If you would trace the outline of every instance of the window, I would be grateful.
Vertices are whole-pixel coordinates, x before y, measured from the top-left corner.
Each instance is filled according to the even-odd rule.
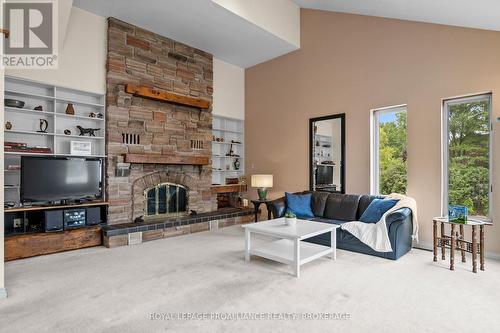
[[[407,111],[406,105],[402,105],[380,109],[372,110],[371,121],[371,194],[382,194],[386,195],[394,192],[405,194],[407,187]]]
[[[447,215],[449,205],[457,205],[466,206],[470,215],[489,217],[489,210],[491,199],[491,138],[490,134],[491,124],[491,95],[487,94],[463,98],[445,100],[443,106],[443,156],[442,161],[443,197],[442,214]]]

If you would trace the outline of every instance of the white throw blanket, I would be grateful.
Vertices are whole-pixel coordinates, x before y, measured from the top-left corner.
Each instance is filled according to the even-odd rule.
[[[412,238],[418,242],[418,229],[417,208],[416,201],[412,198],[399,194],[393,193],[384,198],[387,199],[394,199],[399,200],[394,207],[393,207],[386,212],[377,223],[367,223],[359,221],[355,221],[347,222],[341,225],[341,229],[345,230],[352,234],[365,244],[369,246],[376,251],[381,252],[392,252],[392,248],[389,237],[386,222],[386,216],[401,208],[408,208],[412,210],[413,230]]]

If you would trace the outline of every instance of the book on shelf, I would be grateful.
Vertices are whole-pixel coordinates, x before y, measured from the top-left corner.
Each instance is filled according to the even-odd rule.
[[[51,153],[51,150],[52,151],[50,147],[42,146],[29,146],[25,143],[19,142],[4,142],[4,151],[7,152],[31,153]]]
[[[7,152],[29,153],[51,153],[51,148],[46,148],[38,147],[40,148],[34,147],[4,147],[4,151]]]
[[[10,146],[23,147],[27,147],[27,144],[26,143],[16,142],[12,142],[4,141],[4,147]]]

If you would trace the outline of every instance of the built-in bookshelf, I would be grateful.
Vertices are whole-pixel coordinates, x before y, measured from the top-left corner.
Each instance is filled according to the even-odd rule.
[[[72,156],[70,150],[71,141],[91,142],[91,155],[86,157],[105,157],[105,95],[72,89],[14,77],[5,76],[5,98],[23,101],[25,105],[21,108],[5,106],[4,121],[5,142],[22,143],[29,147],[40,148],[34,151],[29,150],[22,152],[5,151],[4,171],[5,179],[5,201],[19,202],[20,169],[19,171],[21,156]],[[93,136],[80,136],[77,127],[98,129]],[[69,103],[73,104],[74,115],[66,114],[66,109]],[[40,123],[43,119],[48,125],[46,132],[41,132]],[[64,132],[69,129],[70,135]],[[42,110],[34,110],[40,106]]]
[[[212,154],[211,158],[212,162],[212,184],[226,185],[226,178],[237,178],[245,175],[244,168],[245,165],[244,160],[245,155],[244,144],[244,122],[243,120],[213,115],[213,125]],[[235,166],[235,161],[239,161],[239,170]],[[228,156],[229,153],[233,156]]]

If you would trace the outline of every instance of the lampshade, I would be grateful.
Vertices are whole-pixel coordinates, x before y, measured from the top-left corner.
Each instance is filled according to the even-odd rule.
[[[251,183],[252,187],[267,188],[273,187],[273,175],[267,174],[257,174],[251,176]]]

